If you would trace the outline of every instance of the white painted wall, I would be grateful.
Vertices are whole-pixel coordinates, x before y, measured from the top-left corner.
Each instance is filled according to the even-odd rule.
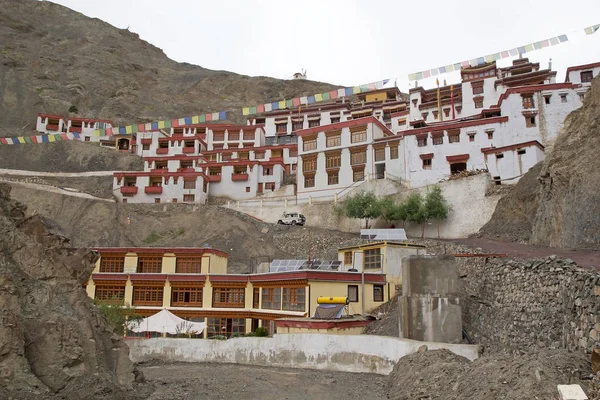
[[[123,186],[125,177],[121,182],[121,185],[118,184],[117,177],[113,178],[113,194],[120,203],[125,197],[128,203],[155,203],[155,198],[160,198],[160,203],[170,203],[176,198],[178,203],[183,203],[183,195],[192,194],[195,196],[194,203],[205,203],[207,195],[203,190],[203,177],[197,177],[195,189],[184,189],[184,180],[182,176],[178,178],[177,184],[175,184],[173,178],[169,179],[166,185],[164,179],[162,185],[162,194],[146,194],[144,190],[146,186],[150,186],[150,177],[146,176],[136,177],[136,185],[138,188],[138,193],[133,196],[123,196],[120,191],[120,187]]]
[[[275,367],[300,368],[361,373],[374,373],[382,375],[390,374],[394,366],[402,357],[417,352],[420,346],[426,345],[429,350],[446,349],[471,360],[478,358],[479,346],[473,345],[437,343],[370,335],[283,334],[278,334],[271,338],[252,337],[248,338],[237,338],[226,340],[180,339],[131,339],[126,341],[130,348],[130,357],[134,363],[152,360],[187,362],[203,362],[244,364]]]

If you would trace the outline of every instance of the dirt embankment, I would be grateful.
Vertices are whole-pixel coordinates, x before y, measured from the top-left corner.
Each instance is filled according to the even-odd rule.
[[[481,229],[480,236],[492,239],[501,239],[571,249],[598,249],[600,245],[600,181],[600,157],[596,154],[600,148],[600,78],[596,77],[592,83],[591,89],[586,96],[583,107],[569,115],[565,122],[564,127],[542,165],[532,168],[509,193],[500,200],[490,222]]]
[[[94,143],[85,143],[77,141],[67,141],[42,144],[0,145],[0,168],[47,172],[76,172],[99,171],[143,170],[143,159],[136,155],[117,151],[113,149],[103,148]]]
[[[69,399],[116,399],[135,398],[132,391],[134,376],[128,349],[110,330],[82,288],[94,266],[95,256],[86,250],[69,249],[68,241],[57,226],[40,216],[26,217],[25,207],[9,198],[10,186],[0,183],[0,398],[39,399],[56,396]]]
[[[204,206],[188,204],[131,204],[111,203],[46,192],[42,195],[36,190],[14,183],[12,197],[28,205],[28,214],[37,214],[51,218],[59,224],[77,247],[114,246],[182,246],[201,247],[207,244],[230,254],[229,263],[231,273],[247,273],[260,262],[268,262],[274,258],[306,258],[314,245],[316,257],[323,259],[337,259],[337,247],[360,240],[356,234],[345,233],[312,227],[282,226],[264,223],[241,213],[215,206]]]
[[[3,127],[18,128],[19,133],[8,136],[32,135],[31,129],[35,128],[36,113],[41,112],[68,115],[70,109],[77,109],[77,116],[111,119],[117,124],[150,122],[158,119],[183,117],[224,110],[239,109],[244,106],[328,91],[338,87],[330,84],[304,80],[281,80],[264,77],[249,77],[225,71],[215,71],[185,63],[178,63],[168,58],[162,50],[139,38],[137,34],[125,29],[119,29],[96,18],[90,18],[63,6],[46,1],[26,0],[0,0],[0,41],[2,48],[0,55],[0,119]],[[241,122],[241,112],[229,115]],[[20,129],[27,125],[28,131]]]

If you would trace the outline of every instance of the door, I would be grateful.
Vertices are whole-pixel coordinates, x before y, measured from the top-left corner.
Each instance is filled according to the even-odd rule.
[[[257,189],[257,193],[263,193],[263,183],[258,183]]]

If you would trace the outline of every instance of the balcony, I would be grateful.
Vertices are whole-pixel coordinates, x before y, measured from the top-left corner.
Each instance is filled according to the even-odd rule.
[[[210,182],[221,182],[221,175],[208,175],[207,177],[207,181]]]
[[[150,169],[151,176],[152,175],[162,175],[167,173],[168,172],[168,168],[166,167],[159,167],[161,168],[156,168]]]
[[[162,186],[146,186],[144,192],[147,194],[162,194],[163,190]]]
[[[231,180],[234,181],[248,181],[249,177],[249,175],[247,174],[235,174],[235,173],[231,175]]]
[[[196,151],[195,147],[183,147],[182,150],[183,153],[186,154],[191,154],[196,153]]]
[[[156,149],[156,154],[158,154],[165,155],[169,153],[169,148],[167,147],[164,148],[160,147]]]
[[[138,192],[138,187],[136,186],[122,186],[120,189],[121,194],[124,196],[133,196],[137,194]]]

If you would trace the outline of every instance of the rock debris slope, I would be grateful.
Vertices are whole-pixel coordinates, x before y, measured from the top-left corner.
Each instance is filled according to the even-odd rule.
[[[25,218],[25,206],[10,199],[10,186],[0,183],[0,398],[43,398],[56,394],[68,399],[123,399],[133,383],[133,368],[128,356],[128,347],[111,333],[82,288],[91,273],[96,256],[87,250],[68,248],[68,241],[56,225],[40,216]]]

